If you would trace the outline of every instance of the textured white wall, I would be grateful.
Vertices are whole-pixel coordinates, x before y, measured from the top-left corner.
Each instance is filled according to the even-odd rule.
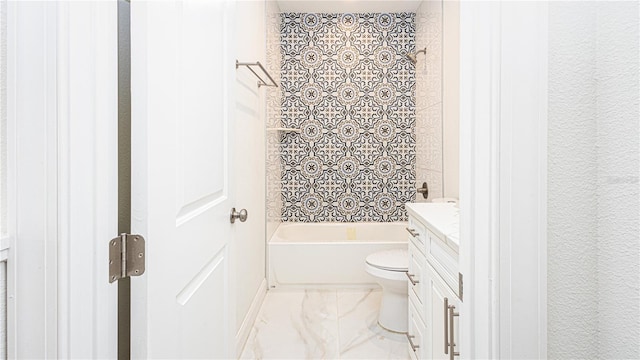
[[[598,261],[598,332],[599,358],[640,358],[640,260],[639,183],[639,99],[640,95],[639,76],[640,67],[639,28],[639,2],[615,3],[597,2],[597,46],[596,51],[597,117],[598,135],[596,140],[598,173],[597,209]]]
[[[548,358],[588,358],[596,354],[597,304],[597,256],[596,223],[597,163],[595,142],[597,134],[596,114],[595,61],[595,14],[591,9],[595,3],[583,3],[583,11],[576,11],[577,5],[566,3],[551,3],[549,12],[548,157]]]
[[[638,265],[639,248],[638,163],[639,144],[638,133],[638,67],[638,4],[633,2],[553,3],[549,4],[549,89],[548,231],[548,358],[640,358],[638,343],[640,324],[638,277],[640,273]]]

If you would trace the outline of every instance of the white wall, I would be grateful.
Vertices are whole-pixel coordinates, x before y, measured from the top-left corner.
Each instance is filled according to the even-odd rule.
[[[597,2],[593,3],[550,3],[549,8],[549,79],[548,240],[548,358],[640,358],[638,343],[640,337],[639,242],[639,166],[638,111],[639,99],[638,71],[639,65],[639,5],[634,2]]]
[[[597,230],[597,160],[595,147],[597,132],[596,116],[595,57],[595,20],[594,3],[584,3],[582,12],[573,3],[550,4],[549,19],[549,120],[548,139],[549,143],[548,180],[548,354],[550,358],[572,357],[587,358],[597,354]]]
[[[612,3],[598,2],[597,15],[597,51],[596,55],[597,93],[597,117],[598,135],[596,140],[598,168],[597,226],[598,242],[598,305],[599,356],[614,358],[640,358],[640,213],[638,176],[640,172],[639,162],[640,76],[640,19],[638,2]]]
[[[235,116],[236,126],[235,152],[236,186],[236,207],[240,209],[245,208],[248,212],[248,220],[243,223],[237,223],[235,241],[236,285],[237,289],[236,302],[236,323],[240,327],[237,342],[243,343],[255,316],[250,310],[254,298],[264,292],[265,270],[265,114],[265,92],[275,90],[269,87],[258,88],[257,79],[247,68],[241,67],[236,70],[236,112]],[[237,58],[240,62],[256,62],[266,63],[266,49],[265,1],[239,1],[237,5],[236,32]]]

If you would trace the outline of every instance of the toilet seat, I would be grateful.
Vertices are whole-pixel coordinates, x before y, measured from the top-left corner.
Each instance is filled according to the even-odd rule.
[[[371,265],[365,262],[365,271],[369,274],[375,277],[382,279],[400,281],[406,283],[406,270],[402,271],[401,270],[395,271],[382,269]]]
[[[405,249],[393,249],[381,251],[368,255],[366,259],[366,263],[371,266],[385,271],[404,272],[408,271],[408,251]]]

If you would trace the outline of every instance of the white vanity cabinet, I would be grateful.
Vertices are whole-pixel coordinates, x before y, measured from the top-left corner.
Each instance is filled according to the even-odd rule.
[[[461,277],[458,272],[458,209],[451,204],[419,203],[421,204],[406,204],[409,217],[407,230],[410,241],[408,249],[409,261],[407,276],[409,301],[408,312],[408,331],[407,336],[409,353],[413,359],[456,359],[459,354],[459,323],[462,288]]]
[[[442,280],[428,264],[428,270],[425,279],[428,296],[430,302],[425,311],[425,323],[429,324],[427,334],[428,355],[423,359],[454,359],[458,356],[459,332],[459,322],[460,300],[453,292]],[[453,357],[451,354],[451,339],[453,339]]]
[[[427,340],[427,330],[425,320],[426,319],[424,310],[426,306],[428,286],[429,282],[426,278],[426,263],[425,258],[416,245],[416,239],[409,241],[408,251],[409,261],[407,274],[408,288],[408,327],[407,336],[409,352],[413,359],[425,359],[430,358],[430,353],[429,348],[426,344]]]

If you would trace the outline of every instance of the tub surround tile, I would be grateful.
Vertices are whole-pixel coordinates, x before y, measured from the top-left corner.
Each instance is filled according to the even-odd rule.
[[[307,14],[297,13],[284,13],[281,20],[282,82],[282,126],[299,128],[302,133],[283,137],[282,142],[282,172],[283,221],[320,222],[402,221],[407,219],[403,204],[415,200],[415,68],[405,54],[415,51],[415,34],[414,13]]]
[[[341,289],[337,290],[269,290],[241,357],[244,359],[408,359],[405,336],[387,332],[377,326],[377,313],[381,298],[381,289]]]
[[[416,13],[416,31],[415,38],[417,49],[427,49],[425,54],[420,54],[416,68],[416,174],[416,185],[420,186],[424,182],[428,182],[429,192],[429,200],[435,198],[443,196],[443,183],[442,179],[443,163],[443,134],[442,130],[443,122],[442,84],[442,24],[442,2],[427,1],[420,6]],[[423,202],[428,201],[420,195],[416,197],[416,202]]]
[[[443,167],[443,154],[442,149],[443,145],[442,132],[442,104],[440,103],[429,107],[425,111],[425,117],[426,121],[425,126],[421,127],[423,131],[420,142],[423,147],[421,154],[420,152],[421,159],[425,159],[420,163],[425,165],[429,169],[436,171],[442,171]]]

